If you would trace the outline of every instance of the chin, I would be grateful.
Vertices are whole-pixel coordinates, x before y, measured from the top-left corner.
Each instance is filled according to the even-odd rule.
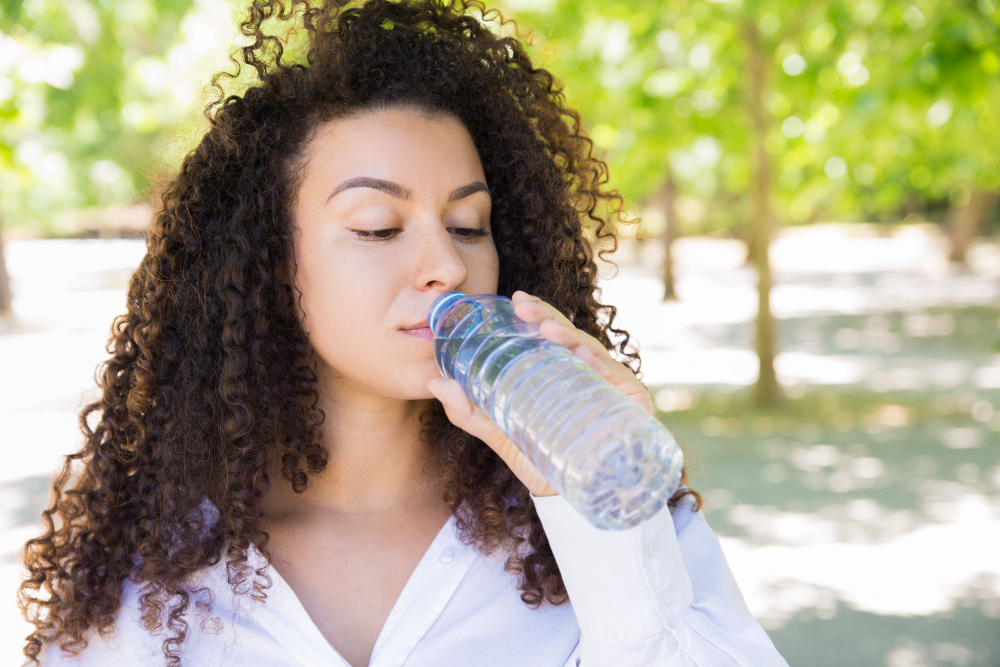
[[[395,376],[397,390],[405,399],[412,400],[433,399],[433,395],[426,387],[427,382],[434,378],[442,377],[436,361],[432,359],[408,364]]]

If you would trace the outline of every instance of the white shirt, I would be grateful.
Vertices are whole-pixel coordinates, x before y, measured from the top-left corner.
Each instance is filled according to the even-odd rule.
[[[688,501],[673,511],[663,510],[633,529],[606,532],[593,526],[559,495],[533,499],[572,602],[558,606],[546,603],[534,611],[520,600],[516,576],[504,572],[505,552],[485,556],[458,541],[453,516],[442,527],[405,585],[375,643],[369,667],[635,667],[657,665],[684,667],[788,667],[764,631],[750,614],[716,538],[701,512],[692,512]],[[199,613],[195,601],[206,598],[193,595],[185,618],[189,627],[181,655],[184,666],[300,667],[350,667],[320,632],[291,588],[273,568],[266,570],[273,581],[264,603],[231,593],[223,558],[217,565],[203,569],[194,584],[207,587],[213,596],[210,614]],[[139,589],[127,580],[116,622],[116,632],[106,640],[91,632],[88,647],[74,659],[51,647],[40,657],[43,667],[126,667],[163,665],[162,634],[151,635],[139,625]],[[250,551],[250,565],[268,565],[257,550]]]

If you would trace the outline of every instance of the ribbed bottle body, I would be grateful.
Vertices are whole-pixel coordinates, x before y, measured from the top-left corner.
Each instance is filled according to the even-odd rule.
[[[487,294],[468,295],[452,292],[441,295],[430,308],[429,320],[434,336],[435,355],[443,376],[458,380],[468,397],[481,408],[538,469],[551,485],[596,526],[609,530],[632,527],[662,509],[678,485],[684,457],[669,431],[656,419],[564,347],[544,339],[535,324],[525,322],[514,314],[513,303],[505,297]]]

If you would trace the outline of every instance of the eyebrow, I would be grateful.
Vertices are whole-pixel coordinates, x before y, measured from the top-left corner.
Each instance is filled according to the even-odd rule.
[[[362,176],[346,180],[336,187],[328,198],[327,202],[335,196],[346,189],[363,187],[379,190],[399,199],[411,199],[412,191],[404,186],[394,182],[376,178]],[[476,181],[455,189],[449,196],[447,202],[457,201],[481,191],[489,194],[489,190],[484,182]]]

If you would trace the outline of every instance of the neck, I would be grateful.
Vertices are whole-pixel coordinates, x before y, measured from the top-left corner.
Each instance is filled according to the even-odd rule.
[[[321,381],[319,407],[326,413],[321,433],[322,444],[328,453],[328,464],[323,472],[310,474],[306,491],[296,495],[288,483],[277,474],[265,500],[266,513],[274,515],[308,508],[345,515],[366,515],[397,512],[401,508],[411,508],[415,505],[441,504],[441,494],[435,482],[423,469],[427,460],[427,448],[420,440],[420,414],[428,407],[430,400],[408,400],[377,395],[342,378]]]

